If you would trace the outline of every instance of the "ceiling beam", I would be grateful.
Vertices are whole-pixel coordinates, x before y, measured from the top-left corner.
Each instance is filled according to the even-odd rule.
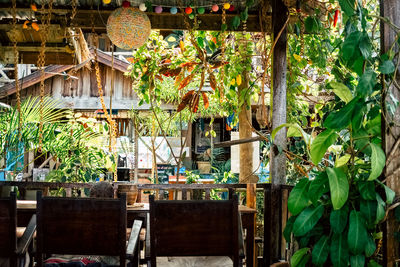
[[[106,32],[106,25],[108,18],[113,11],[114,10],[98,10],[78,9],[75,18],[71,21],[69,21],[69,14],[71,13],[71,9],[53,8],[52,24],[57,24],[65,26],[70,26],[79,27],[86,32],[91,31],[91,15],[93,15],[94,28],[96,32],[101,33]],[[152,29],[167,30],[186,30],[183,15],[179,14],[162,13],[158,14],[153,12],[146,12],[151,22]],[[221,30],[222,16],[221,14],[198,14],[196,19],[200,22],[198,30],[206,30],[217,31]],[[261,32],[261,29],[258,14],[249,14],[247,22],[247,32]],[[237,14],[226,14],[226,20],[228,25],[230,25],[232,20]],[[266,32],[270,32],[271,17],[267,16]],[[12,18],[0,20],[0,24],[6,25],[7,23],[11,28],[10,22]],[[17,8],[17,13],[22,12],[31,12],[30,8]],[[0,12],[10,12],[10,8],[0,7]],[[237,30],[242,31],[241,25]]]

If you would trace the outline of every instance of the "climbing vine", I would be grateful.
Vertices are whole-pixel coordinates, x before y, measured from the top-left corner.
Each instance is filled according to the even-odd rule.
[[[381,18],[374,13],[377,12],[375,0],[367,4],[356,0],[339,0],[336,9],[332,9],[332,22],[325,25],[331,27],[337,23],[340,8],[343,17],[341,27],[334,38],[327,36],[326,32],[332,30],[324,27],[318,15],[307,17],[304,24],[310,34],[307,38],[316,42],[299,41],[299,45],[292,43],[291,59],[305,66],[316,66],[319,70],[326,69],[331,73],[315,72],[314,77],[322,74],[325,78],[318,84],[318,89],[331,95],[334,99],[318,103],[314,124],[309,127],[300,127],[296,124],[285,124],[304,139],[306,151],[302,156],[312,164],[307,174],[308,178],[300,179],[289,196],[288,207],[292,215],[288,221],[283,235],[288,242],[293,236],[301,248],[293,255],[291,262],[292,266],[322,266],[329,263],[335,266],[382,266],[378,263],[381,252],[382,233],[381,224],[385,218],[385,212],[394,201],[395,193],[379,179],[386,162],[381,136],[382,101],[385,97],[384,83],[390,84],[395,75],[395,55],[394,51],[381,55],[377,35],[377,26]],[[396,109],[397,103],[392,103],[388,109]],[[301,72],[294,67],[289,65],[292,71]],[[313,35],[314,30],[319,36]],[[379,79],[383,74],[385,79]],[[319,53],[314,52],[315,47]]]

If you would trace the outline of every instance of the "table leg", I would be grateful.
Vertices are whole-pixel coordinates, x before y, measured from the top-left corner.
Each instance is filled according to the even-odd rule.
[[[256,214],[254,213],[243,213],[242,216],[242,224],[244,229],[246,229],[246,267],[253,267],[255,262],[255,232],[256,218]]]

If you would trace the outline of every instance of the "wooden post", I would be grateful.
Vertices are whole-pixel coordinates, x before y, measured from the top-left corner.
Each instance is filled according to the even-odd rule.
[[[139,148],[138,144],[139,140],[139,135],[136,123],[133,124],[134,130],[134,169],[135,167],[134,174],[134,182],[137,183],[138,183],[138,175],[139,169],[138,165],[139,159],[138,160],[139,154]]]
[[[387,186],[388,186],[395,191],[397,195],[400,194],[400,172],[398,171],[400,168],[400,150],[398,147],[400,140],[400,127],[394,126],[400,124],[400,110],[397,106],[394,116],[388,113],[386,103],[393,103],[389,96],[391,94],[395,99],[400,100],[400,92],[393,84],[392,87],[388,89],[386,97],[382,102],[383,106],[382,109],[385,115],[386,116],[382,116],[382,132],[383,146],[387,159],[384,174]],[[384,251],[384,266],[396,266],[396,261],[399,257],[399,243],[394,239],[394,234],[398,229],[399,224],[395,222],[393,211],[389,213],[384,230],[384,241],[383,245]],[[380,0],[381,16],[389,19],[394,25],[400,25],[400,1],[396,0]],[[394,30],[389,25],[384,23],[381,20],[381,44],[382,54],[387,53],[398,38]],[[399,72],[400,70],[397,70],[397,83],[400,83]],[[399,46],[395,45],[395,53],[399,51]],[[382,84],[385,84],[384,79],[382,76]],[[394,122],[392,127],[390,122]]]
[[[251,182],[253,167],[253,143],[244,143],[239,145],[240,156],[239,160],[240,164],[239,171],[239,183],[247,183]],[[252,131],[251,124],[252,118],[251,113],[251,109],[246,106],[246,101],[240,108],[239,115],[239,139],[250,138],[252,137]],[[238,95],[242,95],[242,92],[248,90],[249,82],[249,73],[245,70],[241,75],[243,80],[241,85],[239,86]],[[257,182],[256,180],[252,182]]]
[[[273,53],[273,58],[272,71],[273,75],[272,84],[272,129],[276,128],[282,124],[286,123],[286,97],[287,87],[286,83],[287,61],[287,29],[285,28],[282,32],[280,37],[275,46]],[[274,141],[274,145],[272,146],[270,160],[270,168],[271,182],[274,184],[284,184],[286,181],[286,157],[284,153],[280,152],[282,149],[286,149],[286,128],[282,128],[276,135]],[[272,18],[273,36],[276,37],[284,26],[288,17],[288,9],[281,0],[272,0]]]

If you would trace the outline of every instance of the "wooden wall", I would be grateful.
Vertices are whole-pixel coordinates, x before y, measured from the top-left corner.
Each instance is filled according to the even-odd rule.
[[[75,73],[68,73],[79,79],[68,78],[68,76],[56,75],[50,78],[45,81],[45,94],[57,99],[61,100],[61,104],[60,108],[70,108],[86,110],[96,110],[101,108],[95,72],[93,67],[93,70],[83,67]],[[114,86],[112,104],[112,109],[129,110],[138,105],[137,94],[133,91],[131,78],[127,77],[120,71],[114,69]],[[100,64],[101,77],[104,97],[107,108],[109,107],[110,96],[111,92],[112,69],[108,66]],[[21,92],[21,97],[25,98],[29,96],[40,96],[40,82],[27,88]],[[15,101],[15,94],[6,102],[11,102],[12,105]]]

